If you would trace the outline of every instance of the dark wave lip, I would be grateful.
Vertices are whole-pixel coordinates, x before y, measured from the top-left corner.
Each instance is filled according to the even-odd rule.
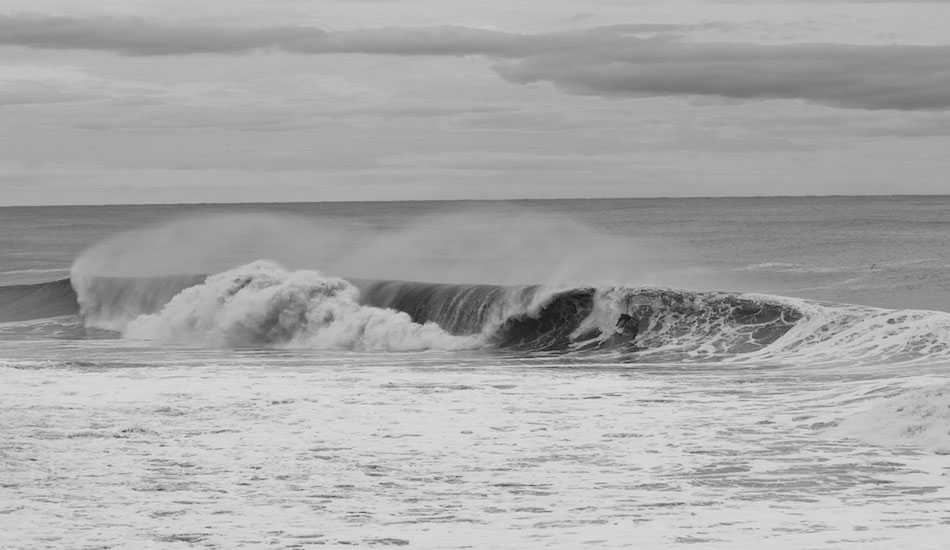
[[[355,281],[361,292],[361,301],[366,305],[390,308],[405,312],[417,323],[434,322],[453,334],[484,334],[489,329],[488,340],[491,345],[506,349],[538,351],[577,351],[601,349],[635,352],[664,343],[661,339],[692,340],[691,345],[712,345],[720,355],[754,352],[768,346],[789,331],[804,315],[792,306],[743,297],[733,293],[704,293],[653,288],[610,289],[622,293],[624,301],[638,302],[638,335],[636,339],[596,326],[585,327],[585,322],[595,312],[602,289],[594,287],[577,287],[554,291],[544,297],[545,287],[538,285],[511,286],[438,284],[403,281],[363,281]],[[732,333],[724,337],[727,328]]]

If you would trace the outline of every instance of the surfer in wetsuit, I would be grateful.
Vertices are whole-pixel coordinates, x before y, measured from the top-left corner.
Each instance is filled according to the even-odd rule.
[[[637,337],[639,330],[640,319],[623,312],[619,317],[615,326],[617,334],[621,334],[629,336],[632,342]]]

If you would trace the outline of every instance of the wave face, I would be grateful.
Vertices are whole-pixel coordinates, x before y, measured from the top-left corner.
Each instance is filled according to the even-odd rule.
[[[688,292],[663,289],[592,288],[588,287],[553,290],[540,286],[511,287],[448,285],[386,281],[360,283],[363,303],[405,311],[417,322],[434,322],[454,333],[483,335],[490,344],[503,348],[539,351],[602,349],[629,350],[648,348],[667,349],[682,357],[723,356],[747,353],[763,349],[788,332],[803,315],[794,307],[733,294]],[[639,335],[634,339],[616,332],[615,326],[621,313],[633,313],[639,321]]]
[[[466,285],[332,278],[310,270],[288,271],[271,262],[259,261],[211,276],[189,275],[148,278],[75,278],[71,281],[0,287],[0,319],[9,322],[80,313],[85,328],[107,330],[127,338],[166,341],[183,341],[230,346],[268,346],[399,351],[403,350],[488,348],[521,352],[601,352],[619,354],[638,362],[815,363],[854,362],[877,364],[923,361],[950,357],[950,313],[915,310],[894,310],[817,302],[774,296],[651,288]],[[622,313],[633,315],[638,335],[616,333],[615,324]]]
[[[91,278],[73,277],[72,284],[76,290],[81,312],[87,325],[92,327],[121,332],[127,324],[140,316],[159,312],[175,297],[184,290],[202,283],[208,278],[204,275],[180,275],[148,278],[116,277],[97,277]]]
[[[68,278],[56,281],[36,284],[13,285],[0,287],[0,322],[22,321],[47,318],[66,315],[76,315],[79,311],[79,306],[76,295]]]

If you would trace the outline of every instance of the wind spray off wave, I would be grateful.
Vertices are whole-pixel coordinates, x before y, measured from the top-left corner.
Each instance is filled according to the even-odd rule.
[[[434,323],[415,324],[407,313],[360,305],[358,289],[344,279],[330,278],[310,270],[288,271],[273,262],[259,261],[208,277],[204,282],[182,290],[157,313],[139,315],[120,330],[124,337],[132,339],[193,342],[227,346],[280,346],[325,349],[343,349],[385,351],[403,351],[433,349],[460,349],[477,346],[478,338],[449,335]]]
[[[236,215],[186,219],[116,235],[87,250],[73,264],[70,282],[77,292],[62,294],[64,280],[50,286],[9,289],[11,320],[79,311],[86,327],[117,332],[129,338],[203,342],[231,346],[289,346],[375,350],[487,348],[524,352],[615,352],[636,363],[723,362],[734,364],[847,363],[893,364],[949,356],[950,314],[915,310],[888,310],[759,294],[702,290],[721,287],[701,270],[682,269],[638,242],[603,235],[563,218],[535,215],[515,208],[435,216],[397,231],[345,231],[330,222],[262,215]],[[613,333],[619,316],[632,314],[639,320],[635,341]],[[346,276],[334,280],[318,273]],[[277,259],[282,267],[258,258]]]

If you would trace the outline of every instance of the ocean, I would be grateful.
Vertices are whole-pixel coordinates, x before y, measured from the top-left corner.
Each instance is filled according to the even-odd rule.
[[[416,548],[752,548],[939,549],[950,532],[950,196],[839,197],[25,207],[0,207],[0,549],[412,547]]]

